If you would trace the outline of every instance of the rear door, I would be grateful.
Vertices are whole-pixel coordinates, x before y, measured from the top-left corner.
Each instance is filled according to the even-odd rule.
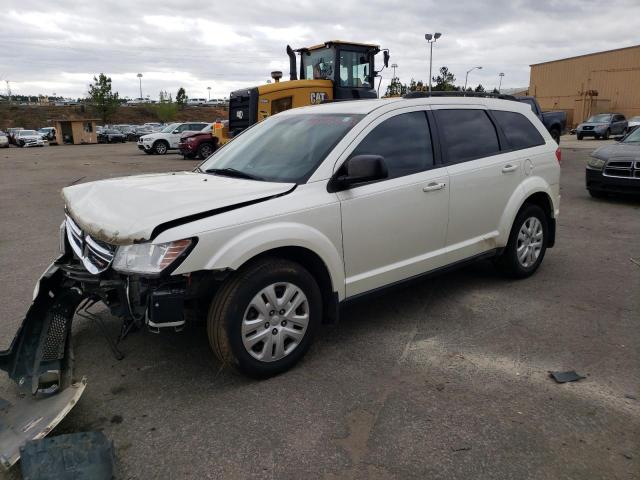
[[[440,138],[443,160],[448,166],[450,181],[450,195],[449,220],[446,241],[450,263],[460,260],[497,248],[496,240],[499,234],[500,221],[508,201],[523,180],[523,164],[524,160],[518,151],[506,151],[502,146],[505,142],[488,111],[481,106],[471,105],[458,107],[446,106],[432,106]]]
[[[387,179],[357,186],[337,193],[341,204],[344,258],[346,278],[346,296],[352,296],[405,279],[443,265],[442,251],[444,246],[448,216],[449,193],[447,169],[434,161],[434,151],[426,111],[415,107],[389,112],[375,120],[356,140],[354,150],[345,152],[343,160],[361,154],[383,155],[389,172]]]

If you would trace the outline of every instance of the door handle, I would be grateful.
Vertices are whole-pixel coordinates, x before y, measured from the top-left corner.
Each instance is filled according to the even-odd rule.
[[[443,183],[432,182],[427,185],[423,187],[423,192],[430,192],[439,190],[443,189],[446,185],[447,184]]]
[[[503,166],[502,171],[503,173],[507,173],[512,172],[518,169],[520,165],[516,165],[506,164],[507,165]]]

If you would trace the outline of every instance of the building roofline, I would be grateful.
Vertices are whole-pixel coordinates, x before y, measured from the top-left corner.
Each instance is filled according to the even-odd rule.
[[[569,57],[553,60],[531,64],[529,66],[531,67],[551,63],[558,62],[580,58],[584,57],[597,55],[609,53],[616,52],[629,49],[640,48],[640,45],[633,45],[631,46],[625,47],[597,52],[595,52]]]

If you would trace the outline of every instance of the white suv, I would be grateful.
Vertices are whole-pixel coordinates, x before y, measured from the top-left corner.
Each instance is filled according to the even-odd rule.
[[[145,135],[140,137],[137,144],[139,149],[149,154],[158,154],[162,155],[166,154],[168,150],[173,150],[178,149],[178,144],[180,140],[182,133],[186,131],[199,131],[209,124],[206,122],[189,122],[185,123],[173,123],[168,125],[158,132]]]
[[[80,299],[101,300],[124,319],[123,330],[135,323],[154,329],[179,328],[196,319],[205,319],[210,345],[219,359],[251,376],[264,377],[287,370],[303,356],[321,323],[336,322],[344,302],[398,283],[477,259],[493,257],[498,268],[513,278],[523,278],[533,274],[554,242],[559,203],[560,155],[558,146],[528,106],[516,101],[482,98],[431,97],[341,102],[284,111],[248,129],[191,172],[144,175],[80,184],[63,189],[67,216],[62,228],[63,253],[45,276],[47,296],[57,288],[74,289]]]

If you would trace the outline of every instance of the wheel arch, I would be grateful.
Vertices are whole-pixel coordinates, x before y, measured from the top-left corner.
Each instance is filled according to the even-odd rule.
[[[552,191],[549,185],[545,183],[542,179],[533,177],[522,185],[520,190],[516,191],[511,197],[503,214],[500,225],[499,244],[503,246],[507,244],[510,232],[516,217],[525,205],[530,204],[534,204],[540,206],[547,215],[549,232],[547,247],[550,248],[554,246],[556,234],[556,216],[557,206],[554,205]]]

